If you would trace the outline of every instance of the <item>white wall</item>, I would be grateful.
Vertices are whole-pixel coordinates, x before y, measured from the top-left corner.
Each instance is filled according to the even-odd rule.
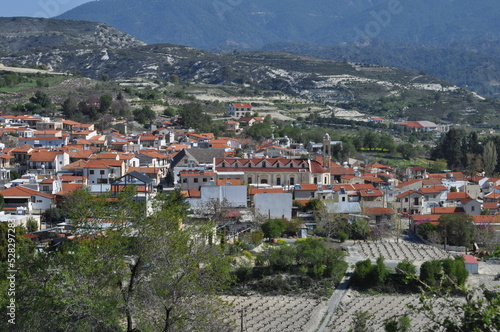
[[[291,220],[292,208],[292,193],[262,193],[260,194],[255,194],[254,199],[255,210],[259,213],[267,217],[274,218],[281,218],[283,217],[288,220]]]

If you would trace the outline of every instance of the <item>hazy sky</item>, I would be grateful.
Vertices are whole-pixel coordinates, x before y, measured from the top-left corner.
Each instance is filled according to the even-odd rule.
[[[87,2],[94,1],[92,0],[0,0],[0,17],[26,16],[29,17],[46,17],[44,18],[53,17],[62,14],[68,10]]]

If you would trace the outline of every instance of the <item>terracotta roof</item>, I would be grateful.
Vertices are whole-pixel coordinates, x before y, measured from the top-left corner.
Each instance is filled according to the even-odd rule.
[[[54,198],[54,195],[44,193],[24,187],[20,186],[16,186],[0,191],[0,192],[5,198],[14,197],[31,197],[37,195],[37,196],[41,196],[47,198]]]
[[[419,189],[419,191],[425,194],[434,193],[439,193],[445,191],[447,191],[447,188],[443,186],[435,186],[433,187],[424,187]]]
[[[237,108],[250,108],[253,106],[249,103],[232,103],[233,106]]]
[[[464,209],[461,207],[432,207],[431,209],[431,213],[434,214],[461,214],[465,213]]]
[[[41,151],[39,152],[34,152],[30,153],[29,161],[54,161],[58,155],[62,154],[61,152],[57,151]]]
[[[421,192],[412,190],[410,190],[405,192],[404,192],[396,196],[398,198],[402,198],[407,196],[410,195],[414,194],[423,195]]]
[[[500,215],[471,215],[472,218],[475,223],[500,223]]]
[[[470,198],[470,197],[467,193],[461,192],[449,192],[447,195],[447,199],[450,200],[460,200],[468,198]]]
[[[392,208],[374,207],[370,207],[368,208],[364,208],[363,210],[363,214],[370,215],[382,215],[395,214],[395,213]]]
[[[121,160],[88,160],[83,168],[101,168],[116,167],[120,167],[125,163]]]
[[[361,197],[379,197],[383,196],[383,194],[381,190],[374,190],[370,189],[368,190],[360,190],[359,193]]]
[[[497,202],[486,202],[482,204],[485,209],[491,209],[489,210],[495,209],[495,211],[499,207]]]
[[[213,171],[209,171],[191,170],[181,170],[179,173],[180,176],[214,176],[215,173]]]
[[[410,185],[423,181],[422,179],[412,179],[410,180],[409,180],[405,182],[403,182],[396,186],[396,188],[402,188],[407,186]]]
[[[243,183],[244,182],[240,179],[226,179],[222,180],[217,180],[216,179],[215,184],[219,186],[228,185],[242,185]]]
[[[264,193],[283,193],[286,191],[282,188],[251,188],[249,189],[248,190],[248,194],[251,195],[259,194]]]
[[[83,187],[83,184],[81,183],[71,183],[63,182],[62,185],[62,190],[55,194],[58,195],[66,195],[78,190],[79,189]]]

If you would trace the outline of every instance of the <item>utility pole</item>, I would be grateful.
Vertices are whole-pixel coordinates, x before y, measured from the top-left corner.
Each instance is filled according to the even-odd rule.
[[[239,310],[240,314],[240,332],[244,332],[244,313],[245,313],[247,309],[241,309]]]

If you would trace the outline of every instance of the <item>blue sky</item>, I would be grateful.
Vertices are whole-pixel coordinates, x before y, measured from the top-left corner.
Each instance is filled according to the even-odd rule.
[[[0,17],[26,16],[29,17],[46,17],[44,18],[53,17],[62,14],[68,10],[87,2],[94,1],[92,0],[2,0],[0,3]]]

